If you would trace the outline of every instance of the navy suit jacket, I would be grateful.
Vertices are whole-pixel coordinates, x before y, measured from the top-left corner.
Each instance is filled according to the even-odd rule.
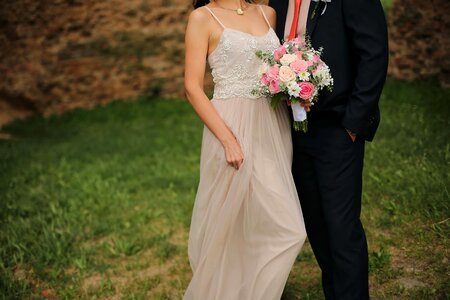
[[[388,46],[387,27],[383,9],[379,0],[332,0],[328,3],[311,1],[308,17],[306,30],[315,49],[324,48],[322,59],[329,65],[334,81],[334,87],[332,92],[323,90],[319,96],[319,100],[307,117],[311,120],[330,117],[337,119],[342,126],[350,130],[366,140],[371,141],[374,137],[380,121],[380,113],[378,104],[386,77],[388,62]],[[283,39],[289,0],[270,0],[269,5],[275,9],[277,13],[276,31],[279,38]]]

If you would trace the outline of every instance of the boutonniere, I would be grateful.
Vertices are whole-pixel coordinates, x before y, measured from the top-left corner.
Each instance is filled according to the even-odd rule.
[[[313,11],[311,16],[311,20],[313,20],[315,18],[317,11],[318,8],[321,2],[325,3],[324,9],[322,10],[321,14],[322,16],[325,12],[327,8],[328,3],[331,3],[331,0],[313,0],[311,1],[316,2],[316,4]]]

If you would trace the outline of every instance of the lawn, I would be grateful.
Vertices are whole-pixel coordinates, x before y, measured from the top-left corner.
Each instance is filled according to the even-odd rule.
[[[0,141],[0,299],[180,299],[191,275],[186,253],[190,216],[197,185],[202,125],[186,102],[144,98],[131,102],[120,102],[90,110],[79,110],[46,119],[37,117],[15,122],[3,128],[12,138]],[[389,81],[382,96],[382,123],[375,141],[367,146],[363,202],[363,222],[367,230],[370,252],[370,282],[373,299],[446,299],[450,298],[449,275],[449,183],[448,170],[450,159],[449,129],[450,91],[441,89],[434,81],[407,83]],[[299,256],[289,280],[283,299],[322,299],[318,268],[310,248],[307,244]]]

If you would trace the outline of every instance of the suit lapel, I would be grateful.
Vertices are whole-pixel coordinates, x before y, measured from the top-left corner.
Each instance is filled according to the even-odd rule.
[[[311,40],[313,38],[313,34],[318,22],[319,17],[320,18],[323,8],[324,2],[321,1],[317,2],[311,1],[308,13],[308,18],[306,27],[306,31]],[[313,14],[314,12],[314,19],[313,17],[312,19]],[[314,11],[315,9],[316,9],[315,14]]]

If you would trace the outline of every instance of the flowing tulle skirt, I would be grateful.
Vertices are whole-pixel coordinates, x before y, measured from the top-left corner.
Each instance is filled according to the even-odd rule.
[[[227,164],[222,146],[213,134],[205,127],[203,137],[200,172],[200,182],[193,212],[189,242],[189,257],[193,273],[193,277],[183,299],[190,300],[276,300],[280,299],[290,271],[306,237],[306,233],[296,190],[291,173],[292,149],[290,124],[286,107],[281,104],[275,112],[270,106],[268,99],[233,98],[224,100],[212,100],[213,105],[239,140],[245,156],[243,165],[237,170]]]

